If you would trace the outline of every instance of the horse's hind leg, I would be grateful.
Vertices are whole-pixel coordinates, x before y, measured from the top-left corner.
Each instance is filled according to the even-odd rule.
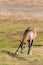
[[[29,46],[28,53],[30,55],[32,55],[32,48],[33,40],[28,40],[28,48]]]

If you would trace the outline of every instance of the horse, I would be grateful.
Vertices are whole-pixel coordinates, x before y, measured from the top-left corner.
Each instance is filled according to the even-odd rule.
[[[21,53],[24,53],[25,45],[26,47],[26,43],[28,40],[28,54],[31,55],[32,55],[32,46],[35,39],[37,35],[37,33],[36,28],[30,27],[28,27],[24,32],[22,41],[21,42],[18,48],[15,53],[15,55],[18,51],[20,47],[21,49]]]

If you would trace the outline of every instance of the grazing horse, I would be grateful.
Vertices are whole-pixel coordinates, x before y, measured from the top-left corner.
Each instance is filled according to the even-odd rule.
[[[23,39],[22,39],[21,43],[15,53],[16,55],[16,53],[21,46],[21,53],[23,53],[25,48],[26,43],[28,40],[28,54],[31,55],[32,55],[32,46],[33,42],[37,35],[36,29],[31,27],[28,27],[25,31],[23,35]]]

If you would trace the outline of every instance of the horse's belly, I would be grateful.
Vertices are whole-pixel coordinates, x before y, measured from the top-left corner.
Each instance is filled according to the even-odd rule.
[[[29,32],[29,39],[33,39],[34,37],[34,33],[33,32]]]

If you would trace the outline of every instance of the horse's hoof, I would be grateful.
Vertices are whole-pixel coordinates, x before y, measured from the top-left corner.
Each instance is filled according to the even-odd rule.
[[[29,55],[32,55],[32,53],[29,53]]]
[[[16,55],[16,51],[14,54]]]
[[[32,51],[31,51],[27,53],[29,54],[27,55],[32,55]]]

